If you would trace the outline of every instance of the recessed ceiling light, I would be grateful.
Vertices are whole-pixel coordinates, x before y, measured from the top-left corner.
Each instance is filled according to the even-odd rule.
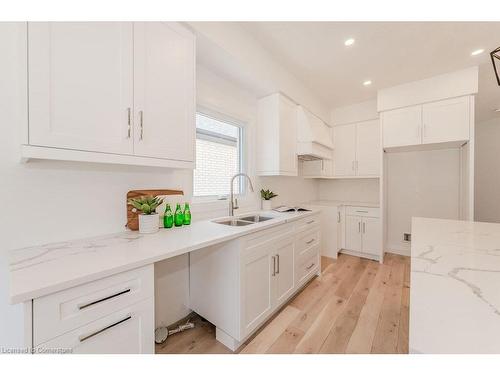
[[[475,51],[471,52],[471,56],[475,56],[480,54],[484,52],[484,49],[476,49],[478,50],[473,50]]]
[[[363,82],[364,87],[365,86],[368,86],[372,84],[372,81],[371,80],[367,80]]]
[[[344,46],[350,46],[354,44],[355,43],[355,39],[354,38],[350,38],[346,40],[345,40],[344,44],[346,45]]]
[[[495,112],[500,112],[500,108],[496,108],[498,109],[495,109]]]

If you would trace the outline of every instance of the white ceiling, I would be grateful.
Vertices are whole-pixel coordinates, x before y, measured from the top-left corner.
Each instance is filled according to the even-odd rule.
[[[500,88],[496,83],[490,59],[489,52],[500,45],[500,22],[247,22],[238,24],[248,32],[283,65],[322,99],[327,104],[332,107],[347,105],[375,98],[378,89],[425,78],[476,65],[480,65],[480,79],[476,110],[477,121],[483,121],[500,115],[494,112],[494,108],[500,108]],[[470,52],[482,47],[486,51],[480,55],[471,57]],[[345,47],[344,42],[347,38],[355,38],[356,42],[350,47]],[[371,80],[373,85],[366,87],[362,84],[366,80]]]

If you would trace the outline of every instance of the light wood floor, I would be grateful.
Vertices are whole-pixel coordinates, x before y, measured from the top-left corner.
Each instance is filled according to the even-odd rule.
[[[387,254],[383,265],[377,262],[341,254],[337,261],[326,258],[322,259],[323,275],[314,279],[240,348],[239,353],[408,353],[409,289],[410,261],[408,257],[391,254]],[[215,340],[215,326],[197,316],[191,319],[195,322],[196,328],[169,337],[164,344],[156,346],[156,353],[232,353],[224,346]]]

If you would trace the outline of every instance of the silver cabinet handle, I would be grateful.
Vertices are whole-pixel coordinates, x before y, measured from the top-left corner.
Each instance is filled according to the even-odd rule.
[[[338,211],[337,214],[337,222],[340,223],[341,221],[340,211]]]
[[[274,256],[272,256],[273,262],[273,271],[272,276],[275,276],[276,274],[276,257]]]
[[[361,223],[359,220],[358,225],[358,233],[362,232],[361,231]]]
[[[315,239],[314,238],[306,242],[306,244],[312,244],[310,243],[314,242]]]
[[[310,270],[315,264],[316,263],[312,263],[310,266],[306,267],[306,270]]]
[[[306,224],[310,224],[314,223],[315,220],[311,220],[306,223]]]
[[[131,292],[131,289],[129,288],[114,294],[97,300],[81,305],[78,306],[78,309],[81,310],[85,309],[89,307],[108,300],[112,299],[124,294]]]
[[[91,338],[97,335],[106,331],[107,330],[120,324],[123,323],[128,320],[131,319],[131,315],[128,315],[128,316],[118,321],[107,326],[92,333],[85,335],[79,337],[79,341],[82,342]]]
[[[139,111],[140,123],[140,140],[143,140],[144,129],[143,122],[143,111],[141,111],[143,110]]]
[[[277,263],[277,269],[276,274],[279,274],[280,268],[280,259],[279,254],[276,255]]]
[[[128,127],[127,134],[127,138],[130,139],[131,137],[131,109],[129,106],[127,109],[127,123]]]
[[[356,210],[357,213],[368,213],[368,211]]]

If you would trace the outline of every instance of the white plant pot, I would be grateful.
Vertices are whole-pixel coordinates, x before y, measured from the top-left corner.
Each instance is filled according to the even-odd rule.
[[[157,213],[149,215],[140,214],[138,215],[139,219],[139,232],[143,234],[155,233],[158,232],[159,228],[159,215],[160,214]]]
[[[267,211],[271,210],[272,209],[271,200],[262,200],[262,210]]]

